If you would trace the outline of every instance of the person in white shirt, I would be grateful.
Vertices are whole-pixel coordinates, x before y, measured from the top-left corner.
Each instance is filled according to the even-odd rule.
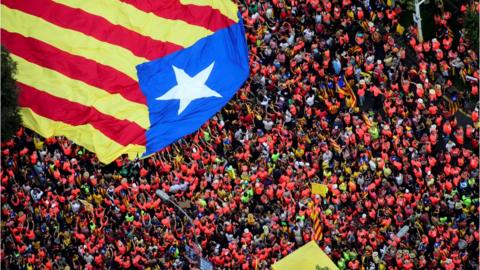
[[[308,106],[312,106],[314,105],[314,101],[315,97],[316,96],[312,95],[308,97],[307,96],[306,103]]]

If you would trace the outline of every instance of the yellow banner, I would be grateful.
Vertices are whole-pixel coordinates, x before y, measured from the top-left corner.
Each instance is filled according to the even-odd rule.
[[[317,194],[325,198],[328,191],[328,186],[323,184],[316,183],[312,183],[312,192],[313,194]]]
[[[316,270],[320,269],[331,270],[338,270],[338,268],[316,243],[315,241],[311,241],[305,245],[274,264],[273,263],[272,269],[275,270]]]

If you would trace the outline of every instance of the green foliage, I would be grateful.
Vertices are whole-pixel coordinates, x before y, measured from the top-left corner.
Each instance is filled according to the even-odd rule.
[[[415,1],[413,0],[402,0],[404,1],[400,1],[400,3],[404,4],[407,10],[414,12],[415,10]]]
[[[465,15],[464,20],[465,34],[467,39],[471,42],[472,48],[474,50],[478,53],[479,51],[479,15],[476,11],[475,9],[469,9]]]
[[[18,130],[21,124],[21,118],[19,114],[18,107],[17,99],[18,95],[18,89],[14,77],[16,73],[16,63],[12,59],[8,51],[2,46],[1,49],[1,137],[2,141],[7,140]]]

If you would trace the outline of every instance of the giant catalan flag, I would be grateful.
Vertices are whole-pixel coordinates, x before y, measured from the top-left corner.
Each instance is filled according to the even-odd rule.
[[[131,158],[149,155],[158,151],[182,137],[195,131],[232,98],[248,76],[248,56],[243,25],[235,4],[229,0],[2,0],[1,5],[1,42],[10,52],[17,65],[17,81],[21,90],[19,100],[24,125],[45,137],[62,135],[96,153],[102,162],[109,163],[122,154],[128,154]]]

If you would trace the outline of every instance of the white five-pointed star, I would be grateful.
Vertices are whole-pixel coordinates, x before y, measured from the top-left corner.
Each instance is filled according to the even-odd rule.
[[[205,84],[211,73],[214,65],[214,61],[210,65],[201,71],[193,77],[189,76],[184,70],[174,66],[172,66],[176,77],[177,85],[168,90],[166,93],[161,96],[156,98],[156,100],[179,100],[180,102],[178,112],[178,116],[182,113],[191,102],[197,99],[209,97],[217,97],[221,98],[222,96],[218,93],[210,88]]]

